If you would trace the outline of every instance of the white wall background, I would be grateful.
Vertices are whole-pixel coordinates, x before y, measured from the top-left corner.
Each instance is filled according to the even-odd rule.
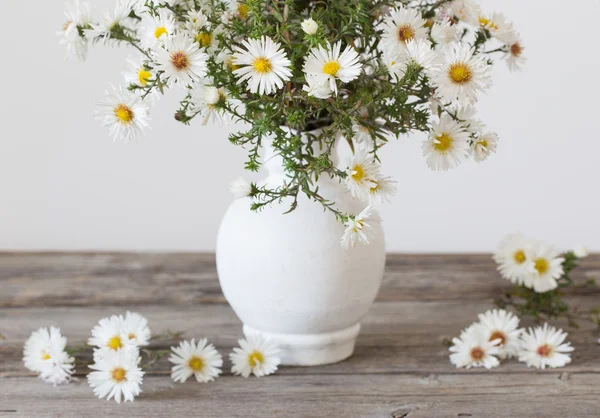
[[[66,61],[54,35],[63,23],[62,0],[38,1],[3,0],[3,41],[0,76],[0,250],[213,250],[219,221],[230,201],[228,182],[243,173],[244,151],[228,144],[226,132],[216,128],[186,127],[171,119],[178,100],[177,94],[161,101],[153,113],[153,128],[146,138],[134,143],[112,143],[106,130],[93,118],[95,104],[109,83],[120,83],[125,58],[134,51],[95,47],[85,65]],[[564,247],[581,243],[600,251],[600,161],[598,57],[597,30],[589,18],[578,17],[559,0],[482,0],[484,9],[503,11],[515,21],[525,39],[529,61],[525,72],[510,74],[503,64],[495,67],[495,86],[480,102],[480,117],[501,136],[500,152],[483,165],[466,164],[448,174],[428,171],[420,154],[420,137],[409,137],[388,146],[383,155],[386,172],[399,180],[399,195],[382,210],[389,250],[409,252],[480,252],[492,250],[505,233],[519,230]],[[572,7],[590,17],[600,15],[599,0],[576,0]],[[95,0],[99,10],[113,0]]]

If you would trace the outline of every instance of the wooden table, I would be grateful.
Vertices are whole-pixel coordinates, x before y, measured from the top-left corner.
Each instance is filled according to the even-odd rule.
[[[284,368],[272,377],[244,379],[230,375],[227,359],[224,376],[209,384],[174,384],[169,377],[169,363],[164,359],[154,364],[144,380],[143,393],[135,402],[120,405],[95,398],[85,379],[86,369],[79,367],[76,382],[56,388],[42,383],[21,365],[22,343],[35,328],[52,325],[60,326],[72,345],[85,342],[93,325],[102,317],[132,309],[148,317],[154,333],[183,332],[186,338],[208,337],[226,357],[241,333],[241,324],[223,298],[218,283],[213,255],[182,254],[0,254],[0,417],[184,417],[548,417],[600,417],[600,345],[596,344],[597,333],[588,325],[568,337],[576,348],[572,364],[563,369],[536,371],[512,359],[496,370],[456,370],[449,362],[446,341],[475,320],[477,314],[493,307],[491,300],[510,285],[498,276],[490,255],[428,256],[390,255],[382,290],[374,307],[365,319],[354,357],[339,364],[316,368]],[[600,255],[587,258],[575,276],[580,281],[600,275]],[[570,301],[584,307],[600,301],[600,292],[574,291]],[[151,350],[164,350],[176,342],[166,337],[153,342]]]

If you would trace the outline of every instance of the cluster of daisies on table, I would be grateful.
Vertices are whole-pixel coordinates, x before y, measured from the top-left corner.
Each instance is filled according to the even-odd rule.
[[[70,56],[85,60],[90,43],[113,44],[119,42],[135,48],[142,56],[132,62],[123,86],[113,89],[100,104],[99,117],[110,130],[115,139],[132,140],[149,126],[149,111],[155,101],[170,87],[179,87],[185,96],[175,118],[186,123],[198,118],[203,124],[237,122],[256,126],[243,136],[235,136],[233,142],[248,148],[249,157],[253,158],[265,135],[274,136],[280,150],[288,146],[281,125],[299,118],[329,121],[338,131],[326,130],[329,136],[343,135],[355,151],[354,156],[342,170],[325,166],[313,168],[308,156],[298,156],[297,151],[286,153],[285,167],[301,166],[300,173],[310,173],[311,181],[290,174],[290,184],[271,193],[277,197],[296,196],[302,192],[333,212],[347,226],[342,245],[368,244],[370,235],[369,222],[380,222],[376,212],[371,206],[359,215],[340,213],[308,186],[324,172],[345,182],[350,193],[370,206],[387,200],[396,192],[395,182],[382,174],[377,150],[390,138],[415,130],[426,131],[430,135],[421,147],[428,166],[434,170],[448,170],[471,158],[480,163],[497,150],[498,135],[489,131],[477,117],[475,106],[479,95],[491,86],[492,56],[499,53],[512,71],[521,68],[525,60],[522,43],[513,25],[500,13],[485,14],[475,0],[454,0],[435,3],[429,0],[360,2],[329,1],[324,9],[319,3],[304,2],[306,7],[295,10],[286,2],[275,0],[121,0],[98,21],[93,19],[90,6],[77,0],[67,10],[67,20],[59,35]],[[350,10],[344,27],[329,27],[341,10]],[[246,195],[254,190],[248,185],[236,184],[235,191]],[[333,139],[319,137],[320,145]],[[258,168],[252,159],[246,167]],[[366,38],[361,34],[367,32],[373,36]],[[353,35],[338,36],[342,31]]]
[[[88,344],[93,347],[93,364],[88,367],[94,371],[87,375],[88,383],[98,398],[114,399],[118,404],[122,401],[132,401],[140,394],[144,374],[140,349],[150,344],[151,334],[147,319],[137,313],[127,312],[126,314],[104,318],[92,329]],[[55,386],[68,383],[72,378],[75,366],[75,359],[66,351],[67,339],[61,333],[60,328],[50,327],[34,331],[25,343],[23,360],[26,368],[36,373],[45,382]],[[176,347],[171,347],[171,354],[169,360],[173,365],[171,375],[173,381],[183,383],[193,376],[199,382],[205,383],[213,381],[222,373],[223,358],[216,348],[205,339],[193,340],[183,341]],[[248,377],[252,374],[258,378],[275,373],[280,363],[279,348],[272,342],[259,336],[252,336],[238,341],[239,347],[234,348],[230,356],[232,374]]]
[[[450,360],[457,367],[484,367],[488,369],[498,367],[501,360],[515,357],[529,367],[543,369],[547,367],[554,368],[563,367],[571,362],[570,353],[575,349],[566,341],[567,333],[546,323],[542,326],[526,329],[519,329],[520,319],[512,313],[502,309],[495,309],[479,315],[479,321],[462,331],[459,337],[452,340]],[[530,238],[520,233],[515,233],[507,236],[500,244],[494,256],[499,271],[503,277],[518,285],[531,289],[537,293],[545,293],[557,289],[564,272],[563,264],[565,260],[555,248],[541,241]],[[579,259],[586,257],[589,252],[581,246],[572,251],[573,255]]]

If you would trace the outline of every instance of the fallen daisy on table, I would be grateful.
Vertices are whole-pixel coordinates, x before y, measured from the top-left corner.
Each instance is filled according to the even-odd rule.
[[[537,327],[526,332],[521,337],[521,348],[519,354],[519,361],[525,362],[528,367],[534,367],[540,369],[547,367],[554,368],[563,367],[571,362],[570,352],[575,350],[570,344],[564,342],[568,334],[561,329],[550,326],[546,323],[543,327]]]
[[[87,376],[89,385],[93,388],[95,395],[101,399],[106,398],[106,400],[114,399],[119,404],[121,400],[128,401],[133,401],[135,397],[139,395],[144,373],[139,366],[140,361],[139,350],[134,347],[127,347],[117,351],[108,350],[100,357],[95,359],[96,363],[88,367],[94,370]]]
[[[144,317],[137,313],[127,311],[122,323],[124,334],[127,335],[129,341],[133,342],[136,346],[146,346],[149,344],[151,336],[151,331],[148,325],[148,320]]]
[[[172,368],[171,378],[176,382],[185,383],[187,379],[193,375],[197,381],[205,383],[213,381],[221,374],[221,368],[223,364],[222,357],[212,344],[209,344],[206,339],[200,339],[197,344],[193,339],[190,341],[182,341],[178,347],[171,347],[172,353],[169,359],[171,363],[175,364]]]
[[[235,347],[230,355],[232,363],[232,373],[248,378],[253,373],[256,377],[260,377],[272,374],[276,372],[281,361],[279,355],[280,351],[273,341],[257,336],[250,336],[245,339],[238,340],[239,348]]]
[[[518,353],[520,346],[520,342],[519,338],[522,332],[518,327],[520,319],[513,314],[504,310],[499,310],[495,309],[479,315],[479,322],[485,331],[489,341],[500,340],[500,344],[498,345],[499,351],[498,355],[500,359],[515,357]]]
[[[502,342],[500,338],[490,341],[485,328],[479,324],[474,324],[461,333],[460,338],[455,338],[452,340],[453,344],[450,348],[451,353],[450,360],[457,368],[464,367],[468,368],[475,367],[484,367],[487,369],[497,367],[500,363],[497,357],[500,353],[499,344]]]
[[[65,349],[67,341],[66,337],[62,336],[60,329],[53,327],[48,328],[42,328],[33,332],[24,345],[23,359],[25,367],[31,371],[40,373],[40,377],[44,382],[56,385],[67,383],[70,381],[74,366],[74,358],[69,356]]]
[[[91,330],[92,336],[88,339],[88,344],[99,349],[103,349],[117,351],[125,347],[133,347],[137,346],[137,340],[134,338],[130,338],[125,327],[124,319],[120,314],[119,316],[113,315],[113,316],[101,319],[97,325]]]

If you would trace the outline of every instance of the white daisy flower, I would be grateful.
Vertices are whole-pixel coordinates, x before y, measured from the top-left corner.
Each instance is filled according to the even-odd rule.
[[[98,324],[91,331],[92,335],[88,341],[89,345],[102,349],[106,349],[109,351],[118,351],[124,348],[137,347],[137,338],[130,338],[125,328],[124,317],[113,315],[113,316],[101,319]],[[145,331],[140,333],[140,338],[143,339],[145,335]],[[129,322],[130,327],[134,322],[133,320]]]
[[[453,25],[449,18],[444,20],[434,23],[431,29],[431,37],[437,46],[444,46],[458,41],[458,33],[457,26]]]
[[[508,51],[505,55],[506,62],[510,71],[520,71],[526,62],[526,58],[523,52],[525,48],[523,47],[522,43],[519,38],[517,38],[511,42],[507,45]]]
[[[382,49],[392,49],[397,48],[404,49],[408,41],[419,39],[426,39],[428,34],[425,21],[417,10],[401,7],[391,10],[389,15],[385,17],[383,24]]]
[[[589,251],[585,246],[581,245],[577,245],[573,250],[573,254],[579,259],[584,258],[589,256]]]
[[[55,386],[59,384],[68,383],[73,372],[74,364],[74,358],[70,357],[65,351],[67,340],[61,333],[59,328],[51,327],[49,328],[42,328],[32,333],[24,345],[23,356],[23,361],[26,368],[34,372],[39,373],[42,380]]]
[[[469,134],[464,130],[462,126],[447,115],[443,115],[439,122],[433,124],[429,139],[423,143],[422,148],[428,166],[433,170],[440,170],[445,171],[454,168],[464,161],[469,151]]]
[[[498,345],[499,351],[498,355],[500,359],[515,357],[519,351],[521,330],[518,328],[519,322],[519,318],[512,313],[499,309],[490,310],[483,314],[479,314],[480,323],[484,329],[488,336],[489,341],[501,340]]]
[[[351,247],[355,247],[359,244],[368,245],[373,238],[373,232],[371,224],[379,224],[381,221],[379,214],[373,206],[368,206],[358,215],[354,217],[349,217],[347,221],[344,224],[346,228],[341,239],[341,244],[343,248],[348,249]]]
[[[240,67],[234,64],[234,60],[233,53],[227,49],[223,49],[218,53],[216,58],[216,62],[224,64],[223,65],[223,69],[231,71],[233,71],[239,68]]]
[[[236,199],[241,199],[249,197],[251,192],[252,188],[251,184],[241,177],[236,178],[238,179],[233,180],[230,184],[230,191]]]
[[[478,18],[480,27],[488,30],[493,37],[506,44],[511,42],[515,39],[516,35],[512,24],[506,21],[506,17],[501,13],[494,13],[488,17],[481,15]]]
[[[396,83],[402,79],[405,75],[407,66],[409,62],[409,58],[405,52],[397,48],[391,49],[384,49],[382,56],[382,61],[391,76],[391,82]]]
[[[456,17],[460,20],[466,23],[473,24],[477,24],[479,16],[481,15],[481,10],[479,5],[473,0],[454,0],[447,6],[446,13],[452,16]]]
[[[442,99],[449,102],[457,100],[460,103],[473,103],[477,101],[477,93],[484,91],[491,86],[491,66],[486,63],[485,58],[481,55],[473,55],[473,51],[468,44],[455,44],[447,45],[443,50],[445,61],[441,68],[433,78],[433,82],[438,88],[438,93]]]
[[[379,177],[380,166],[366,148],[366,147],[356,150],[355,154],[348,159],[348,168],[345,170],[347,175],[345,181],[348,189],[353,197],[364,200],[369,195],[372,188],[377,186],[373,184],[372,180]]]
[[[137,313],[127,311],[122,323],[123,329],[123,333],[126,334],[129,340],[134,342],[135,346],[146,346],[150,343],[151,331],[148,325],[148,320],[144,317]]]
[[[153,49],[160,45],[164,45],[165,40],[169,37],[174,35],[177,25],[174,14],[169,9],[160,9],[157,15],[150,13],[145,13],[142,18],[140,30],[137,32],[141,34],[141,44],[143,48]]]
[[[214,79],[209,78],[205,81],[201,80],[194,85],[194,89],[191,93],[191,110],[198,113],[200,119],[203,126],[209,123],[217,123],[223,125],[231,120],[231,116],[225,107],[227,106],[233,109],[242,109],[243,106],[240,100],[234,99],[230,96],[230,92],[224,88],[218,88],[212,84]]]
[[[187,17],[186,28],[191,32],[197,32],[208,24],[208,20],[202,10],[195,11],[193,10],[188,12]]]
[[[429,76],[441,66],[441,62],[439,54],[434,50],[432,48],[432,44],[427,40],[420,39],[416,40],[411,40],[406,43],[406,54],[410,63],[416,64],[424,70]]]
[[[238,340],[240,348],[235,347],[230,355],[232,366],[232,373],[248,378],[253,373],[256,377],[260,377],[272,374],[276,372],[281,361],[279,355],[280,351],[276,344],[272,341],[256,335],[257,336],[249,336],[245,339]]]
[[[56,386],[62,384],[69,383],[69,382],[74,371],[74,363],[75,359],[69,355],[65,350],[64,352],[65,347],[57,346],[55,347],[50,347],[48,351],[50,358],[45,362],[40,372],[40,378],[45,382]]]
[[[456,338],[452,339],[453,345],[449,350],[453,353],[450,356],[450,361],[458,368],[484,367],[490,369],[498,366],[500,363],[497,357],[501,351],[498,346],[500,339],[490,341],[488,335],[483,327],[479,324],[474,324],[461,333],[460,338]]]
[[[125,74],[125,79],[129,84],[133,84],[139,87],[145,87],[155,76],[153,73],[152,69],[149,68],[142,63],[139,64],[129,60],[130,71]]]
[[[352,126],[353,136],[353,140],[355,143],[363,145],[363,148],[367,148],[366,145],[371,143],[372,139],[371,130],[370,128],[355,121]]]
[[[207,63],[208,55],[201,50],[198,44],[188,36],[182,33],[179,33],[167,38],[164,49],[161,48],[153,52],[157,65],[155,71],[164,71],[164,76],[171,82],[185,85],[196,81],[206,76],[207,72]]]
[[[487,159],[492,153],[496,153],[498,141],[498,135],[495,133],[484,133],[474,140],[472,144],[472,150],[475,161],[481,162]]]
[[[245,2],[237,0],[226,0],[229,4],[229,11],[232,15],[237,17],[242,20],[247,19],[250,11],[248,6]]]
[[[235,46],[234,59],[233,64],[240,67],[232,72],[238,77],[238,84],[241,84],[248,79],[248,89],[251,93],[266,94],[271,94],[282,88],[287,81],[291,78],[292,74],[290,70],[291,63],[286,54],[279,43],[275,42],[269,37],[263,36],[261,40],[252,39],[241,41],[245,49]]]
[[[472,134],[478,134],[486,128],[484,123],[479,119],[477,117],[477,109],[473,106],[463,106],[454,111],[456,118],[460,120],[462,125],[466,131]]]
[[[195,33],[194,38],[196,42],[198,42],[201,48],[205,48],[205,51],[211,54],[215,53],[218,49],[219,45],[218,36],[223,30],[223,26],[217,26],[213,31],[207,27],[194,32]]]
[[[312,48],[304,64],[303,70],[305,74],[317,77],[318,80],[328,81],[330,89],[337,95],[338,91],[336,80],[347,83],[357,78],[360,74],[362,70],[362,65],[359,61],[359,55],[351,46],[347,46],[344,51],[340,53],[341,49],[341,40],[329,48],[318,47]]]
[[[190,341],[182,341],[178,347],[171,347],[172,353],[169,359],[171,363],[176,364],[172,368],[171,378],[176,382],[184,383],[187,379],[193,375],[197,381],[205,383],[213,381],[221,374],[221,368],[223,364],[222,356],[218,352],[212,344],[208,344],[206,339],[199,340],[197,345],[193,339]]]
[[[525,286],[532,288],[538,293],[543,293],[557,288],[558,284],[557,280],[564,274],[564,270],[563,266],[564,258],[561,257],[559,252],[552,247],[541,242],[536,242],[525,251],[527,259],[532,261],[529,265],[529,274],[525,276]]]
[[[92,387],[96,396],[101,399],[105,398],[110,401],[113,397],[118,404],[121,400],[128,401],[133,401],[135,397],[139,395],[144,374],[139,367],[140,358],[138,348],[131,348],[115,351],[108,350],[103,356],[94,359],[97,362],[89,367],[94,371],[87,375],[89,386]]]
[[[58,44],[66,46],[68,59],[77,59],[84,62],[87,58],[88,46],[87,38],[80,36],[79,28],[88,25],[91,21],[91,11],[88,3],[80,3],[80,0],[75,0],[67,5],[65,15],[67,19],[63,26],[61,31],[56,32],[60,39]]]
[[[105,99],[97,104],[101,109],[97,112],[97,116],[110,130],[111,136],[115,139],[131,140],[136,138],[144,129],[148,128],[149,116],[148,118],[149,107],[142,100],[140,96],[124,89],[120,87],[117,89],[113,88],[112,92],[107,91]]]
[[[99,40],[105,44],[109,42],[111,31],[120,25],[122,26],[127,20],[132,10],[132,0],[117,0],[114,9],[105,11],[104,14],[103,21],[97,24],[93,23],[89,24],[91,28],[84,31],[86,37],[91,40]]]
[[[330,87],[328,80],[316,75],[312,75],[306,74],[305,76],[307,83],[303,86],[303,90],[308,93],[309,96],[315,97],[321,99],[327,99],[333,96],[333,91]]]
[[[397,191],[397,182],[390,177],[379,176],[375,176],[370,182],[370,187],[368,199],[370,205],[374,205],[386,202],[390,204],[391,197],[395,195]]]
[[[570,352],[575,350],[569,343],[564,343],[568,334],[564,332],[560,329],[550,326],[546,323],[543,327],[537,327],[529,330],[521,335],[521,344],[519,354],[519,361],[526,363],[528,367],[534,367],[539,369],[563,367],[571,362]]]
[[[313,35],[317,33],[319,28],[319,27],[318,23],[311,18],[309,18],[302,21],[301,25],[302,29],[305,33],[309,35]]]
[[[534,241],[528,238],[524,235],[520,233],[516,233],[506,236],[500,243],[493,257],[498,266],[498,270],[505,279],[517,284],[523,284],[527,275],[530,274],[532,262],[532,260],[527,258],[527,254]]]

